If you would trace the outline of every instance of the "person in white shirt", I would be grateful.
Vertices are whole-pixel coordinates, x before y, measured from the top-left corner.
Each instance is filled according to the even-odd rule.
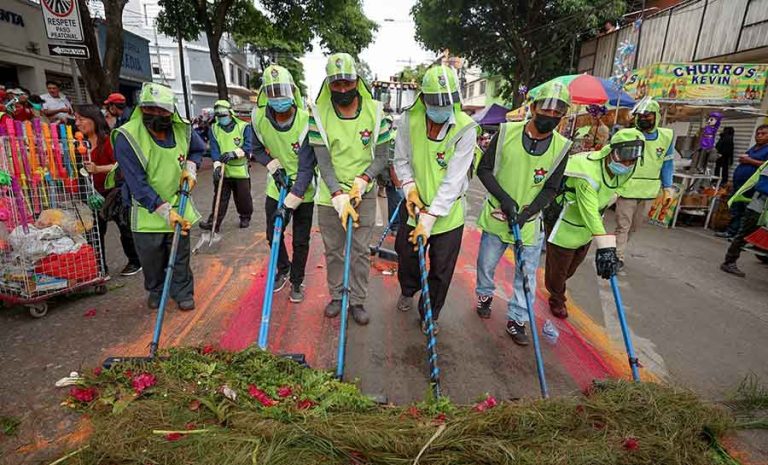
[[[46,85],[48,93],[41,95],[43,102],[42,113],[52,122],[65,123],[74,116],[73,109],[71,104],[67,98],[60,91],[59,85],[55,82],[51,81],[47,81]]]

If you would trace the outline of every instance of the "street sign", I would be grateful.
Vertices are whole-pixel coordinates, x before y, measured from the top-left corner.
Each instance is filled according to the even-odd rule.
[[[48,39],[55,40],[75,42],[82,42],[83,38],[82,25],[79,12],[77,0],[40,0],[47,35]]]
[[[89,50],[87,46],[78,44],[48,44],[48,48],[51,55],[56,56],[73,58],[78,59],[88,59],[90,56]]]

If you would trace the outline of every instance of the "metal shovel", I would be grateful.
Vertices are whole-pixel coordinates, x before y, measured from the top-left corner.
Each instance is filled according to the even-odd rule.
[[[213,217],[212,223],[210,231],[204,231],[198,241],[192,249],[192,253],[196,254],[203,245],[207,244],[209,248],[222,240],[222,236],[216,232],[220,203],[222,188],[224,180],[223,175],[223,169],[222,171],[222,175],[218,183],[215,197]]]

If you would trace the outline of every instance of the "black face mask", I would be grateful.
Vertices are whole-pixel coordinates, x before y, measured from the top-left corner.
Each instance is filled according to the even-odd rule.
[[[559,123],[561,119],[560,117],[549,116],[540,114],[536,114],[533,120],[534,125],[539,133],[550,133],[556,128]]]
[[[143,114],[143,123],[147,128],[156,132],[163,132],[169,130],[172,125],[171,115],[167,116],[155,115]]]
[[[643,131],[647,131],[653,129],[654,125],[654,122],[645,119],[637,118],[636,123],[637,128]]]
[[[354,88],[345,92],[340,92],[331,90],[331,100],[336,104],[340,106],[348,106],[353,103],[354,99],[358,96],[359,93],[357,88]]]

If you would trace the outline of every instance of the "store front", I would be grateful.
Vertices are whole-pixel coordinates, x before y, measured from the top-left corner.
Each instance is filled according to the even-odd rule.
[[[123,30],[124,52],[120,72],[119,88],[115,90],[125,95],[129,106],[133,106],[138,96],[140,90],[143,83],[152,81],[152,74],[150,62],[150,58],[149,41],[133,33]],[[100,56],[103,62],[106,39],[106,24],[102,21],[97,21],[97,38]]]

